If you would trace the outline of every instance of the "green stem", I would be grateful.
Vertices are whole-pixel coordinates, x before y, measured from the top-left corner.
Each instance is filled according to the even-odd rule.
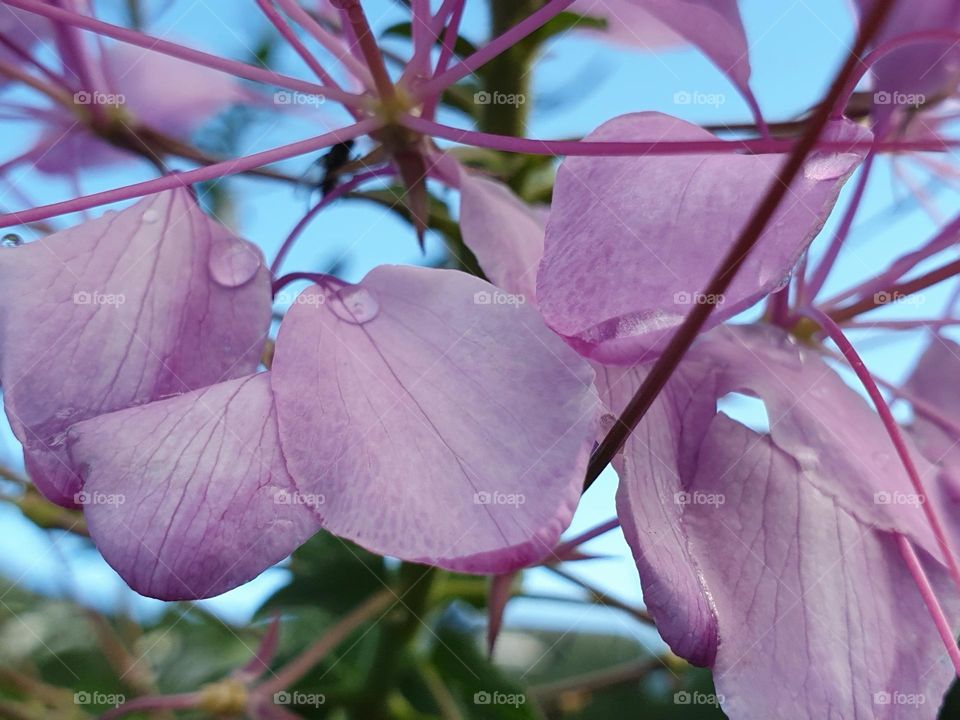
[[[537,52],[538,44],[533,38],[526,38],[489,62],[480,72],[482,84],[490,102],[482,106],[478,125],[482,131],[521,137],[525,134],[529,112],[531,69],[532,62]],[[501,2],[494,0],[490,3],[492,36],[496,37],[509,29],[538,9],[540,3],[535,0],[516,0],[512,2]],[[512,96],[517,102],[503,102]]]
[[[403,562],[398,571],[397,606],[379,625],[380,632],[376,652],[362,687],[362,693],[354,707],[353,717],[365,720],[388,720],[391,716],[389,705],[392,690],[397,687],[402,668],[409,667],[408,658],[409,647],[423,623],[422,616],[426,614],[430,607],[429,601],[432,585],[439,573],[438,569]]]

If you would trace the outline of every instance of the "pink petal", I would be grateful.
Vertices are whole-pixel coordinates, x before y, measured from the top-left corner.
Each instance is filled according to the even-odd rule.
[[[658,20],[638,3],[633,0],[575,0],[568,10],[584,16],[605,20],[606,27],[602,30],[602,35],[624,45],[631,45],[650,50],[677,45],[684,42],[683,38],[668,26]]]
[[[711,316],[714,324],[735,315],[784,283],[797,261],[824,223],[844,182],[862,158],[862,153],[820,153],[812,157],[723,299],[699,297],[724,254],[736,240],[785,159],[780,155],[723,155],[567,158],[558,174],[537,285],[538,304],[547,324],[567,339],[582,354],[604,363],[631,364],[654,357],[668,334],[681,322],[694,302],[722,301]],[[713,139],[712,135],[689,123],[656,112],[619,116],[590,135],[589,140],[677,141]],[[826,137],[864,140],[870,136],[851,122],[833,124]]]
[[[375,552],[467,572],[505,573],[546,555],[569,522],[577,502],[595,433],[597,406],[592,370],[545,327],[533,307],[489,302],[495,287],[461,272],[385,265],[372,271],[360,284],[336,290],[313,286],[303,293],[280,327],[272,374],[282,446],[291,473],[304,489],[326,495],[325,528]]]
[[[682,527],[683,505],[677,501],[684,489],[681,473],[688,475],[693,471],[696,445],[715,413],[715,397],[709,372],[695,372],[691,363],[686,363],[675,375],[637,428],[628,438],[623,451],[612,461],[620,479],[617,497],[617,507],[622,529],[633,552],[642,584],[644,603],[655,619],[659,633],[676,654],[697,665],[711,666],[717,650],[717,624],[711,600],[696,559],[687,546]],[[607,368],[597,366],[597,384],[601,397],[615,415],[619,414],[639,387],[646,373],[643,369]]]
[[[880,60],[873,68],[875,79],[874,112],[879,119],[885,117],[894,111],[908,112],[918,105],[955,92],[960,75],[960,52],[953,41],[942,41],[913,44],[899,49]],[[925,0],[921,3],[895,3],[873,44],[879,46],[904,35],[925,30],[960,30],[960,6],[953,0]],[[862,16],[873,7],[873,0],[857,0]]]
[[[800,462],[804,477],[810,484],[864,524],[904,534],[936,557],[941,557],[920,502],[892,502],[895,498],[910,499],[917,495],[877,414],[864,398],[852,390],[815,352],[799,345],[779,330],[768,326],[726,326],[708,334],[692,353],[694,360],[710,364],[717,379],[717,397],[736,392],[759,398],[766,406],[773,443]],[[914,448],[912,455],[922,478],[934,479],[933,469]]]
[[[750,76],[749,49],[738,7],[737,0],[630,0],[636,5],[642,8],[664,25],[700,49],[738,88],[746,96],[750,96],[749,82]],[[615,0],[617,6],[621,0]]]
[[[953,675],[938,636],[899,553],[893,536],[866,526],[805,479],[802,464],[772,441],[721,415],[712,424],[701,447],[697,473],[689,488],[691,501],[684,506],[684,528],[690,551],[697,559],[718,618],[719,648],[713,668],[714,682],[725,712],[732,718],[782,718],[784,708],[790,708],[789,717],[810,720],[863,717],[880,719],[933,718]],[[927,569],[954,620],[959,607],[949,588],[944,569],[928,562]]]
[[[460,173],[460,226],[464,242],[474,254],[488,279],[508,293],[521,296],[527,301],[535,302],[537,268],[543,253],[544,223],[535,210],[521,201],[505,184],[462,169]]]
[[[109,47],[105,53],[104,70],[115,92],[123,96],[123,107],[141,122],[170,135],[185,137],[207,120],[232,105],[250,101],[252,95],[230,76],[183,60],[128,44],[118,43]]]
[[[83,475],[84,489],[80,494],[92,538],[108,563],[139,593],[166,600],[202,598],[217,595],[246,582],[293,551],[319,529],[323,498],[302,494],[286,471],[279,446],[273,399],[267,372],[218,384],[183,395],[100,416],[73,426],[69,432],[70,453]]]
[[[6,410],[17,438],[23,443],[32,478],[50,499],[70,505],[80,485],[67,460],[64,444],[67,428],[78,421],[247,374],[256,369],[270,317],[269,279],[258,250],[203,214],[186,188],[151,196],[120,212],[106,212],[102,217],[20,247],[0,249],[0,367]]]

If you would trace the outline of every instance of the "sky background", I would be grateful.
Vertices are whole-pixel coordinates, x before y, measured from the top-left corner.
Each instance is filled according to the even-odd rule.
[[[572,32],[552,42],[534,68],[530,137],[555,138],[583,135],[610,118],[629,112],[656,110],[702,124],[748,122],[749,111],[724,76],[693,48],[681,47],[652,54],[599,41],[589,33]],[[822,97],[845,53],[854,30],[852,14],[844,0],[741,0],[750,47],[754,89],[767,121],[790,119],[807,110]],[[105,610],[124,606],[139,614],[157,613],[163,604],[134,595],[94,551],[86,550],[76,538],[42,532],[21,518],[16,509],[0,504],[0,573],[31,589],[71,597]],[[931,236],[939,223],[960,211],[956,191],[944,187],[932,190],[931,207],[921,208],[889,161],[879,161],[843,257],[824,290],[828,296],[860,280]],[[426,255],[420,254],[412,229],[384,209],[360,202],[341,202],[324,211],[306,231],[283,268],[315,271],[340,262],[344,279],[356,281],[377,264],[430,262],[442,257],[442,242],[428,236]],[[229,0],[176,0],[146,4],[167,10],[152,17],[148,29],[155,34],[229,57],[247,59],[260,38],[272,30],[248,4]],[[269,259],[308,206],[308,197],[284,184],[239,178],[226,181],[236,201],[233,224],[245,236],[260,245]],[[329,104],[304,111],[296,122],[264,109],[242,136],[241,151],[246,154],[314,135],[347,122],[345,115]],[[620,532],[610,532],[587,547],[610,558],[577,564],[572,570],[620,599],[640,602],[638,575]],[[509,609],[507,622],[551,624],[563,630],[596,627],[619,629],[656,646],[655,632],[624,619],[622,614],[595,609],[572,618],[570,606],[516,601]],[[924,345],[923,332],[857,332],[854,336],[870,368],[884,379],[902,380]],[[265,597],[285,581],[286,571],[277,567],[242,588],[202,603],[230,621],[244,621]],[[609,470],[585,496],[570,532],[582,531],[613,516],[616,478]],[[77,194],[71,182],[23,169],[8,176],[34,205],[61,200]],[[84,194],[153,177],[148,165],[135,161],[123,168],[83,173],[78,184]],[[926,294],[923,305],[891,307],[870,317],[938,317],[953,288],[947,282]],[[403,11],[391,0],[364,1],[375,31],[403,20]],[[487,36],[484,0],[468,0],[463,32],[476,43]],[[7,121],[2,136],[9,156],[31,143],[34,127]],[[544,570],[528,572],[527,587],[538,592],[569,594],[576,591]],[[0,462],[22,467],[20,448],[5,425],[0,427]],[[275,69],[309,79],[309,74],[291,52],[280,53]],[[720,103],[681,106],[673,101],[676,92],[714,94]],[[24,202],[7,188],[0,188],[0,206],[4,211],[24,208]],[[923,186],[929,182],[918,163],[899,161],[913,182]],[[305,172],[317,155],[286,162],[283,168],[294,175]],[[813,249],[814,258],[827,242],[839,213],[835,212]],[[116,20],[121,3],[98,2],[100,16]],[[727,410],[749,422],[757,423],[756,409],[746,406]],[[442,121],[466,128],[467,118],[449,112]],[[58,218],[61,228],[78,222],[81,217]],[[0,99],[26,99],[26,95],[14,90]],[[837,206],[843,209],[852,181]]]

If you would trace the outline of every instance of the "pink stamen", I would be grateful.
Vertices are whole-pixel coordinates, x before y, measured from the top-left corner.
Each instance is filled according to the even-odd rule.
[[[387,70],[384,58],[361,5],[359,0],[331,0],[332,4],[342,11],[342,16],[347,18],[357,40],[357,44],[366,63],[380,97],[384,99],[392,99],[395,95],[395,88]]]
[[[838,347],[855,373],[870,397],[917,494],[923,498],[922,508],[955,584],[960,590],[960,571],[954,554],[933,504],[927,501],[929,497],[923,486],[919,473],[906,445],[899,427],[894,419],[887,403],[861,358],[838,325],[824,312],[816,308],[807,308],[800,313],[816,321]]]
[[[453,6],[451,10],[450,20],[443,34],[441,49],[434,75],[434,79],[446,70],[450,60],[453,56],[465,5],[465,0],[452,0]],[[443,91],[441,91],[426,99],[424,104],[422,116],[430,121],[435,117],[436,111]]]
[[[335,187],[310,209],[297,224],[284,241],[277,253],[271,267],[271,275],[276,276],[286,256],[296,240],[319,212],[335,200],[347,194],[368,180],[375,178],[393,174],[393,168],[378,169],[359,174]]]
[[[470,74],[538,29],[569,7],[575,0],[552,0],[510,29],[490,41],[481,49],[464,59],[461,63],[433,78],[419,87],[416,97],[421,100],[440,94],[448,87]]]
[[[537,155],[609,157],[641,155],[668,155],[745,152],[754,154],[789,153],[796,145],[796,140],[775,138],[767,140],[734,140],[618,142],[599,142],[576,140],[547,140],[523,138],[459,129],[420,117],[405,114],[400,120],[406,127],[423,134],[473,146],[503,151]],[[944,149],[944,140],[927,141],[876,143],[870,142],[817,141],[816,149],[824,151],[851,152],[857,149],[887,151]]]
[[[82,211],[93,207],[144,196],[153,193],[240,173],[279,161],[305,154],[366,134],[379,128],[382,121],[371,117],[347,127],[331,131],[322,135],[238,158],[232,159],[181,173],[174,173],[147,181],[16,212],[0,214],[0,228],[29,223],[63,214]]]
[[[316,21],[309,13],[304,10],[296,0],[275,0],[285,13],[299,25],[325,49],[339,61],[345,70],[369,90],[374,88],[373,80],[366,66],[352,54],[350,48]]]
[[[960,651],[950,625],[916,553],[908,539],[902,535],[897,535],[898,548],[907,567],[910,572],[947,651],[956,673],[960,678]]]
[[[190,48],[126,28],[101,21],[95,18],[75,13],[34,0],[2,0],[6,4],[39,15],[60,23],[64,23],[123,42],[161,53],[242,78],[309,94],[321,94],[328,98],[344,104],[358,106],[362,105],[362,97],[342,90],[304,81],[271,71]]]

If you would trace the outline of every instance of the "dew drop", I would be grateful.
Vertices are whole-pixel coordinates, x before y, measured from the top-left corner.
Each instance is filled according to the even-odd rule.
[[[262,265],[262,258],[258,250],[250,244],[242,240],[234,238],[219,238],[213,240],[208,261],[208,269],[214,281],[222,286],[230,288],[238,287],[248,282],[255,276]]]
[[[837,179],[845,175],[853,169],[860,160],[859,156],[853,153],[836,153],[814,152],[804,165],[804,175],[806,179],[814,181],[827,181]]]
[[[151,208],[144,211],[141,217],[142,222],[145,224],[152,224],[156,223],[159,219],[159,214],[157,210]]]
[[[18,235],[14,233],[6,233],[0,240],[0,246],[8,248],[18,247],[23,244],[22,238]]]
[[[349,285],[333,293],[330,298],[330,304],[333,311],[339,318],[353,324],[364,324],[376,318],[379,312],[379,303],[373,294],[364,287],[357,285]]]

